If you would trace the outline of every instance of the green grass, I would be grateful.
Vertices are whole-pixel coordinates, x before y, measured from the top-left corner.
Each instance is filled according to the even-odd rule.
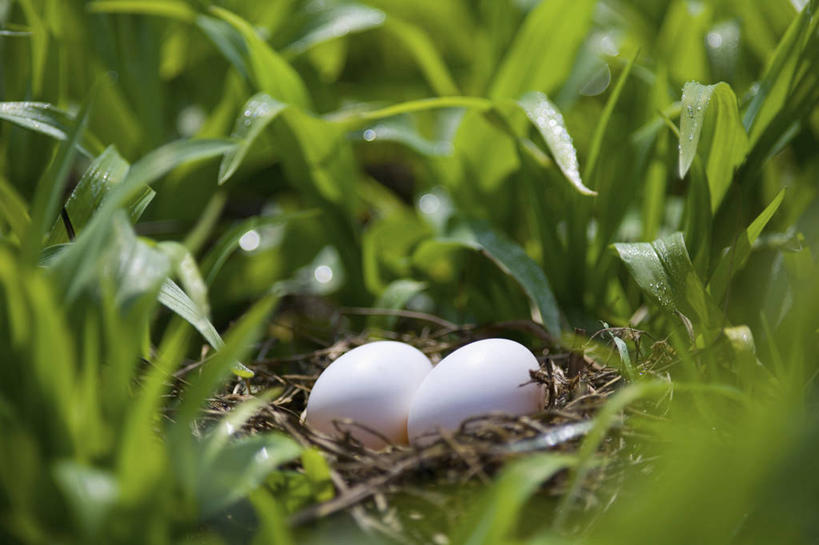
[[[568,346],[573,328],[635,327],[674,348],[664,367],[626,338],[586,348],[629,376],[629,384],[609,400],[575,454],[542,453],[510,462],[445,532],[453,543],[815,543],[819,538],[817,385],[819,337],[819,194],[819,4],[814,0],[500,0],[313,2],[229,0],[1,0],[0,15],[0,540],[4,543],[282,543],[364,539],[340,516],[310,528],[291,528],[287,507],[327,500],[328,469],[321,456],[279,433],[230,438],[266,398],[253,399],[211,428],[200,429],[203,406],[233,376],[247,377],[255,341],[273,336],[285,355],[310,344],[275,332],[280,299],[312,298],[340,307],[410,307],[462,325],[534,318]],[[584,499],[597,467],[624,467],[617,482],[596,483],[598,504]],[[177,368],[205,359],[180,392],[168,385]],[[538,484],[558,474],[563,481],[558,501],[536,494]],[[240,532],[214,523],[228,511],[251,519]],[[279,493],[272,482],[304,482],[308,492]],[[616,456],[603,455],[600,446],[614,440],[628,443]],[[257,248],[240,249],[240,238],[257,233]],[[370,318],[369,326],[393,328],[395,319]],[[631,434],[613,436],[623,414]]]

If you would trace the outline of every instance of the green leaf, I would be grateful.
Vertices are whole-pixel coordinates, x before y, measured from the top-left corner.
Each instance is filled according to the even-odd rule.
[[[208,300],[207,287],[203,279],[193,256],[185,245],[172,241],[163,241],[157,244],[157,248],[171,259],[173,271],[184,287],[186,292],[196,304],[202,314],[206,316],[210,316],[210,309]]]
[[[75,121],[72,116],[50,104],[39,102],[0,102],[0,119],[6,120],[24,128],[43,134],[62,141],[66,140]],[[95,138],[85,131],[77,143],[82,154],[88,157],[92,157],[102,151],[102,146]]]
[[[337,5],[331,5],[327,8],[308,12],[306,25],[299,31],[299,36],[283,50],[284,54],[295,56],[303,53],[319,44],[351,34],[368,30],[381,26],[387,17],[383,11],[355,3]]]
[[[238,169],[254,142],[264,130],[287,105],[279,102],[263,92],[253,96],[245,104],[230,137],[238,142],[238,146],[226,153],[220,166],[219,175],[219,185],[225,183]]]
[[[612,115],[622,93],[624,87],[639,54],[639,49],[629,61],[621,73],[615,86],[608,98],[602,114],[598,120],[595,129],[590,148],[589,155],[583,174],[583,178],[588,182],[594,179],[595,170],[603,142],[603,139],[609,124]]]
[[[328,120],[342,125],[349,130],[363,127],[369,122],[403,114],[446,108],[466,108],[481,111],[491,110],[494,106],[493,102],[482,97],[459,96],[447,96],[412,100],[377,109],[361,109],[350,112],[341,111],[335,114],[325,116]]]
[[[365,284],[370,291],[375,294],[381,294],[389,281],[397,276],[406,276],[410,274],[408,256],[415,245],[430,235],[431,230],[428,224],[422,221],[416,215],[403,212],[396,212],[384,218],[373,222],[362,235],[362,257]]]
[[[48,57],[49,41],[49,31],[46,23],[41,14],[41,9],[31,0],[20,0],[20,5],[24,13],[27,20],[31,35],[31,60],[32,67],[31,82],[32,90],[35,96],[41,95],[43,87]]]
[[[541,2],[528,14],[500,66],[489,91],[489,96],[493,98],[516,98],[530,91],[538,91],[548,94],[554,91],[566,78],[571,70],[576,52],[584,39],[590,26],[596,0],[550,0]]]
[[[262,486],[249,494],[249,498],[259,523],[251,545],[268,545],[272,543],[279,545],[291,545],[295,543],[289,531],[288,523],[276,498]]]
[[[161,178],[177,167],[185,164],[210,158],[228,153],[235,147],[236,143],[226,140],[180,140],[172,142],[154,150],[132,165],[126,177],[120,184],[116,184],[103,205],[109,210],[123,206],[139,197],[144,187]]]
[[[539,313],[543,324],[552,335],[559,336],[561,331],[559,310],[547,278],[543,271],[525,252],[519,245],[493,230],[485,222],[471,221],[463,223],[456,227],[451,238],[442,240],[456,242],[467,247],[481,251],[503,271],[517,281]]]
[[[315,500],[320,502],[331,500],[334,496],[334,488],[332,480],[331,470],[325,458],[317,448],[307,448],[302,451],[301,456],[301,461],[304,472],[310,482]]]
[[[381,28],[390,35],[390,42],[395,43],[404,48],[415,61],[428,82],[435,92],[440,95],[458,95],[458,89],[431,39],[421,28],[392,16],[388,17],[383,11],[356,3],[344,3],[325,7],[317,4],[310,7],[320,6],[318,9],[307,9],[307,23],[295,40],[282,52],[288,56],[299,55],[317,46],[348,35],[377,28]],[[324,51],[314,50],[321,56]]]
[[[92,13],[137,13],[167,17],[186,22],[193,22],[196,17],[196,12],[187,2],[180,0],[99,0],[88,3],[87,10]]]
[[[478,510],[468,519],[470,523],[461,525],[461,535],[455,535],[454,543],[472,545],[489,545],[506,542],[512,538],[526,501],[534,494],[543,483],[553,477],[559,472],[575,465],[578,460],[573,456],[551,453],[543,453],[530,456],[511,464],[505,468],[491,489],[487,490],[485,497]]]
[[[430,157],[445,156],[452,153],[452,143],[445,140],[430,140],[421,134],[409,116],[396,116],[368,126],[356,134],[365,142],[393,142],[402,144],[422,155]]]
[[[84,242],[51,246],[63,249],[55,256],[46,256],[43,262],[59,285],[64,304],[69,304],[83,294],[94,300],[102,300],[112,295],[113,301],[120,310],[147,294],[156,294],[171,271],[171,263],[168,257],[137,237],[124,211],[119,210],[98,228],[88,229],[76,240]]]
[[[313,219],[319,214],[318,210],[309,210],[279,214],[272,216],[255,216],[241,222],[227,230],[217,241],[202,262],[201,268],[205,276],[206,284],[210,286],[226,260],[238,246],[240,238],[250,230],[288,223],[290,221],[301,219]]]
[[[607,401],[594,419],[594,424],[584,440],[578,452],[578,461],[574,466],[569,482],[569,489],[563,496],[558,507],[554,526],[558,531],[567,520],[570,508],[580,490],[585,478],[593,467],[595,463],[594,456],[597,452],[608,431],[614,424],[618,415],[628,406],[638,400],[648,397],[654,397],[668,392],[673,387],[667,382],[651,381],[628,385],[619,391]]]
[[[279,299],[275,294],[271,294],[256,302],[230,330],[224,344],[202,368],[202,372],[191,379],[183,394],[172,436],[173,440],[187,444],[192,423],[199,413],[200,408],[213,391],[224,379],[227,373],[258,337],[263,324]]]
[[[75,233],[80,233],[101,203],[103,199],[113,186],[119,183],[125,178],[130,166],[119,154],[112,145],[95,159],[85,172],[65,204],[65,208]],[[48,239],[47,245],[69,242],[69,238],[63,221],[58,218],[52,227]],[[134,210],[131,216],[134,222],[136,213],[141,210]],[[146,192],[150,193],[152,198],[154,192],[146,187]]]
[[[123,213],[118,211],[112,226],[112,242],[107,256],[108,261],[98,271],[99,277],[92,287],[97,288],[111,282],[115,290],[117,303],[123,305],[145,294],[157,290],[171,272],[171,263],[167,256],[153,248],[148,243],[139,239]]]
[[[172,280],[168,279],[162,285],[158,298],[159,302],[171,310],[193,326],[208,342],[211,346],[217,350],[222,347],[224,343],[214,326],[211,323],[203,308],[195,302]]]
[[[566,178],[579,193],[586,195],[596,195],[596,192],[586,187],[581,179],[576,151],[562,115],[553,103],[552,104],[544,94],[537,92],[524,95],[518,103],[538,130],[546,143],[554,159]]]
[[[408,279],[400,279],[392,282],[386,286],[373,307],[380,309],[398,310],[404,308],[411,298],[425,290],[427,286],[426,283]],[[388,330],[393,329],[398,317],[396,316],[371,316],[368,320],[368,327],[381,327]]]
[[[672,313],[678,312],[691,319],[697,320],[697,324],[709,329],[717,325],[721,317],[721,313],[703,286],[689,257],[682,234],[678,232],[650,243],[616,243],[614,247],[639,287],[665,310]]]
[[[224,346],[224,342],[202,307],[196,303],[172,280],[168,279],[162,285],[158,297],[158,301],[192,325],[213,348],[218,351]],[[250,377],[255,374],[239,361],[235,361],[232,368],[234,373],[241,377]]]
[[[413,57],[430,85],[437,94],[442,96],[459,94],[459,91],[446,66],[440,57],[434,44],[424,32],[417,27],[391,17],[385,22],[384,29],[393,35]]]
[[[332,203],[340,209],[351,212],[356,203],[357,193],[355,189],[357,173],[353,151],[346,134],[341,127],[294,108],[289,108],[282,111],[278,118],[282,121],[273,124],[278,149],[288,178],[295,187],[308,193],[313,199]]]
[[[105,252],[112,217],[121,207],[134,202],[134,198],[139,198],[145,186],[157,180],[175,168],[189,162],[201,160],[225,153],[234,146],[233,142],[216,140],[183,140],[170,143],[153,151],[132,165],[123,181],[114,185],[84,230],[67,251],[61,252],[54,262],[54,268],[63,283],[62,293],[67,301],[73,301],[94,277],[96,260]]]
[[[800,54],[812,27],[811,22],[813,11],[811,7],[806,7],[793,21],[777,46],[766,67],[758,88],[745,112],[743,120],[745,128],[749,131],[751,147],[755,145],[763,133],[786,103],[788,98],[800,59]]]
[[[22,241],[25,233],[29,226],[30,220],[26,203],[13,187],[5,179],[0,177],[0,215],[4,221],[8,224],[12,234],[16,237],[18,241]]]
[[[684,86],[682,99],[683,107],[681,114],[679,141],[679,176],[683,179],[695,159],[703,124],[706,109],[708,105],[715,86],[704,86],[695,82],[689,82]]]
[[[28,37],[32,36],[32,33],[28,31],[18,31],[4,30],[0,30],[0,37]]]
[[[248,64],[247,53],[247,48],[244,40],[234,27],[222,20],[214,17],[203,15],[199,15],[196,19],[196,25],[211,41],[214,45],[243,78],[251,80],[251,69]]]
[[[70,460],[64,460],[57,463],[54,468],[54,478],[68,505],[72,511],[79,527],[87,539],[94,540],[111,512],[116,506],[119,496],[119,487],[114,474]]]
[[[251,78],[260,91],[266,92],[273,98],[288,104],[292,104],[305,109],[310,109],[311,103],[306,86],[294,68],[289,64],[264,41],[247,21],[225,9],[218,7],[212,7],[211,11],[229,24],[240,33],[246,45],[246,63],[249,67]]]
[[[208,460],[218,455],[219,451],[223,450],[234,436],[241,431],[243,426],[266,405],[270,402],[277,390],[269,390],[258,396],[243,401],[220,419],[216,425],[210,430],[202,444],[202,452],[203,459]]]
[[[777,195],[747,228],[739,234],[734,244],[723,252],[715,268],[708,285],[708,289],[715,301],[721,301],[725,295],[730,281],[733,277],[745,264],[751,252],[752,246],[768,223],[782,204],[786,190],[782,189]]]
[[[758,380],[770,380],[771,376],[770,372],[758,359],[753,333],[749,327],[745,325],[727,327],[722,330],[724,338],[728,341],[729,351],[724,357],[729,359],[731,368],[736,372],[739,384],[746,391],[753,389],[755,384],[759,384]]]
[[[683,89],[680,134],[679,174],[683,178],[693,162],[698,150],[704,162],[710,195],[712,212],[717,210],[731,183],[735,169],[742,163],[748,150],[748,139],[739,117],[736,97],[728,84],[724,83],[706,86],[693,82],[687,82]]]
[[[56,215],[62,195],[70,173],[79,142],[87,124],[90,111],[91,99],[89,96],[77,118],[76,123],[66,137],[66,141],[58,150],[52,162],[43,174],[38,182],[31,210],[31,221],[22,245],[24,260],[32,264],[37,261],[48,226]]]
[[[710,76],[706,49],[707,35],[713,16],[713,8],[708,3],[685,0],[676,0],[667,7],[664,20],[654,47],[658,50],[659,57],[668,67],[672,79],[676,82],[684,81],[688,79],[705,80]]]
[[[453,143],[454,155],[463,171],[462,176],[479,189],[485,192],[497,191],[508,178],[521,167],[521,155],[518,137],[510,134],[508,127],[494,122],[495,109],[489,112],[465,111],[459,122]],[[524,124],[528,129],[528,124],[524,119]]]
[[[197,499],[204,519],[211,516],[246,496],[260,485],[275,468],[298,457],[301,449],[292,439],[282,435],[267,433],[240,438],[228,443],[216,453],[199,460],[196,476],[205,476],[194,481]]]

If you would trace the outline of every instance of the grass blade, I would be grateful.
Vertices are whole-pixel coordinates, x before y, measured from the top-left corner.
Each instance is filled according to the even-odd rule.
[[[272,97],[283,102],[295,105],[305,109],[310,109],[311,103],[307,89],[297,72],[257,34],[256,30],[245,20],[231,12],[219,7],[212,7],[211,11],[220,18],[228,23],[240,34],[246,45],[246,63],[250,70],[250,75],[259,90],[267,93]]]
[[[799,61],[800,53],[806,38],[806,33],[811,27],[811,18],[813,14],[813,6],[808,6],[793,20],[786,33],[780,41],[766,68],[762,78],[759,83],[759,88],[746,109],[743,119],[744,125],[750,136],[751,146],[755,145],[766,128],[785,104]]]
[[[489,96],[493,98],[516,98],[530,91],[538,91],[549,94],[567,77],[573,64],[575,54],[586,35],[597,0],[550,0],[538,4],[528,15],[502,62],[489,91]]]
[[[121,182],[126,176],[130,166],[119,154],[114,147],[110,147],[93,161],[82,177],[65,204],[65,209],[75,232],[79,233],[85,226],[106,195],[113,186]],[[47,245],[69,242],[69,237],[64,222],[59,219],[53,225],[48,238]]]
[[[717,210],[731,183],[735,169],[742,163],[748,150],[748,139],[740,120],[736,98],[729,85],[722,83],[707,86],[694,82],[687,82],[683,88],[680,134],[679,172],[681,179],[687,173],[699,151],[705,165],[708,182],[712,212]]]
[[[27,19],[30,33],[32,68],[31,82],[32,90],[35,96],[40,96],[42,92],[45,78],[49,44],[49,31],[46,23],[41,14],[41,10],[34,4],[33,0],[21,0],[20,5]]]
[[[609,400],[595,418],[594,424],[582,444],[578,453],[578,461],[570,478],[568,491],[563,497],[557,509],[554,525],[558,530],[565,524],[571,506],[580,489],[585,478],[594,463],[593,457],[620,412],[629,405],[642,398],[658,396],[669,391],[672,385],[662,382],[646,382],[630,385],[621,390]]]
[[[250,98],[242,109],[242,112],[236,122],[231,138],[238,141],[238,145],[226,153],[220,165],[219,174],[219,185],[224,184],[238,169],[254,142],[264,130],[278,115],[287,106],[262,92]]]
[[[38,183],[31,210],[31,221],[22,245],[24,261],[30,264],[36,264],[45,235],[58,210],[58,204],[71,171],[78,144],[87,124],[92,100],[88,99],[77,117],[77,122],[70,132],[66,136],[66,141],[59,149],[51,164],[45,172]]]
[[[602,114],[597,123],[585,168],[583,174],[583,178],[590,184],[593,178],[603,141],[604,136],[615,107],[618,102],[623,89],[639,54],[639,49],[630,60],[620,75],[614,89],[608,98]]]
[[[0,119],[6,120],[24,128],[43,134],[62,141],[66,140],[74,123],[74,119],[70,115],[50,104],[41,102],[0,102]],[[77,144],[82,154],[88,157],[92,157],[102,151],[102,145],[92,136],[85,131]]]
[[[192,325],[213,348],[218,351],[224,346],[224,342],[202,307],[198,305],[172,280],[168,279],[162,285],[158,297],[160,303]],[[237,360],[232,363],[232,370],[238,376],[247,378],[253,376],[253,372]]]
[[[442,156],[449,156],[452,152],[452,143],[446,139],[436,140],[426,138],[418,129],[409,116],[397,116],[379,122],[369,126],[356,134],[365,142],[393,142],[402,144],[422,155],[431,157]]]
[[[441,59],[435,46],[426,34],[419,28],[391,17],[383,27],[396,38],[413,57],[432,88],[437,94],[442,96],[459,94],[459,91],[446,66]]]
[[[482,222],[472,221],[460,225],[454,232],[453,240],[473,249],[480,250],[502,270],[516,280],[539,312],[542,322],[548,331],[558,337],[561,331],[559,310],[548,280],[544,272],[525,252],[519,245],[498,233]]]
[[[387,286],[376,302],[374,308],[381,309],[396,310],[403,309],[411,298],[420,293],[427,287],[426,283],[408,279],[400,279],[392,282]],[[394,328],[399,316],[390,316],[373,316],[368,319],[368,327],[381,327],[389,330]]]
[[[277,296],[271,294],[257,302],[231,329],[227,336],[225,344],[218,350],[216,354],[203,368],[202,373],[196,376],[185,390],[184,396],[179,410],[176,427],[177,433],[187,436],[191,422],[196,418],[200,408],[207,398],[224,378],[227,372],[247,349],[256,338],[262,326],[262,322],[267,318],[278,300]]]
[[[202,315],[210,317],[210,306],[208,300],[208,290],[193,256],[189,250],[182,244],[172,241],[163,241],[157,244],[157,248],[171,259],[173,271],[182,284],[186,292],[195,303]]]
[[[196,479],[192,482],[203,518],[210,517],[246,496],[262,484],[265,478],[278,466],[297,458],[301,449],[295,441],[283,435],[267,433],[235,439],[228,443],[210,459],[199,459],[196,475]],[[208,475],[207,479],[197,478],[202,475]]]
[[[566,178],[579,193],[591,196],[596,195],[596,192],[586,187],[581,179],[576,151],[562,115],[553,103],[542,93],[530,93],[521,98],[519,103],[531,121],[539,131],[547,145],[554,159]]]
[[[227,259],[238,246],[240,238],[249,231],[270,226],[284,224],[294,220],[315,218],[319,214],[318,210],[308,210],[290,213],[278,214],[274,216],[255,216],[241,222],[227,230],[214,244],[212,248],[202,262],[201,268],[204,274],[207,286],[211,285]]]
[[[206,35],[225,58],[238,72],[244,79],[251,80],[251,69],[248,64],[246,57],[246,45],[241,35],[228,23],[221,19],[204,15],[199,15],[196,19],[196,26]]]
[[[491,489],[487,490],[485,499],[470,519],[471,523],[461,525],[464,535],[456,536],[453,543],[467,545],[488,545],[505,542],[511,538],[525,503],[537,490],[539,486],[559,472],[575,465],[578,460],[573,456],[551,453],[542,453],[514,462],[505,468]]]
[[[708,284],[708,289],[715,301],[721,301],[726,294],[730,280],[743,267],[751,252],[752,246],[768,223],[778,210],[783,201],[785,193],[784,188],[777,195],[750,225],[738,237],[735,243],[720,258]]]
[[[88,3],[87,7],[88,11],[94,13],[136,13],[166,17],[190,23],[194,21],[196,17],[196,13],[188,3],[180,0],[99,0]]]
[[[492,101],[480,97],[458,96],[446,96],[413,100],[373,110],[361,110],[350,113],[346,112],[325,116],[331,121],[342,125],[348,130],[362,129],[369,122],[399,115],[438,109],[451,108],[466,108],[484,112],[491,110],[494,106]]]
[[[9,183],[4,179],[0,177],[0,215],[8,225],[12,234],[17,238],[18,242],[22,241],[30,223],[30,219],[25,201]]]
[[[322,43],[356,33],[380,27],[386,19],[386,15],[383,11],[367,6],[355,3],[331,5],[328,8],[309,13],[306,26],[300,31],[300,35],[283,50],[283,54],[290,56],[297,56]]]
[[[649,243],[619,243],[614,245],[615,249],[640,288],[665,310],[672,313],[680,313],[691,319],[696,319],[698,324],[709,330],[718,325],[721,319],[721,313],[705,290],[690,259],[681,233],[676,233]]]
[[[237,144],[228,140],[217,140],[178,140],[156,149],[132,165],[126,177],[121,183],[116,185],[103,205],[112,208],[123,206],[140,195],[142,188],[154,182],[179,166],[196,161],[204,160],[230,152]]]

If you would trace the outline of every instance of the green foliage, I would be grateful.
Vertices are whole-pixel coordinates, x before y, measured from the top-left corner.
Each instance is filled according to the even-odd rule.
[[[577,1],[562,0],[555,2],[541,2],[527,15],[506,56],[498,68],[497,74],[492,83],[489,93],[493,98],[517,98],[529,91],[538,90],[549,94],[565,79],[572,67],[572,57],[587,33],[596,0],[583,0]],[[542,62],[542,59],[550,59],[550,62]]]
[[[712,86],[704,86],[690,81],[683,89],[680,129],[680,177],[684,177],[694,160],[698,149],[702,150],[702,156],[708,181],[711,211],[716,212],[731,183],[735,169],[744,161],[748,146],[746,133],[740,121],[736,98],[730,87],[725,82]]]
[[[717,328],[722,320],[720,312],[707,293],[691,262],[681,233],[674,233],[668,237],[649,243],[614,244],[619,256],[640,288],[652,297],[666,312],[679,313],[684,321],[692,322],[706,330]]]
[[[629,382],[594,419],[576,457],[542,453],[513,461],[484,492],[449,538],[458,543],[813,542],[816,472],[810,455],[819,444],[814,417],[819,294],[817,290],[819,134],[819,3],[815,0],[733,0],[720,2],[621,0],[398,1],[0,0],[0,375],[0,542],[21,543],[295,542],[286,515],[333,496],[332,471],[321,454],[278,434],[234,434],[268,399],[261,393],[215,424],[202,428],[205,401],[228,380],[253,374],[242,362],[263,330],[282,295],[318,298],[332,306],[422,310],[459,324],[533,318],[569,347],[571,328],[638,327],[658,342],[648,355],[629,337],[604,333]],[[581,501],[596,469],[625,465],[623,494],[612,493],[610,507]],[[612,439],[634,445],[633,460],[600,454],[626,414],[632,434]],[[248,535],[238,538],[216,528],[233,509],[255,513]],[[537,497],[538,484],[552,478],[565,485],[557,502]],[[676,356],[649,379],[655,351],[668,344]],[[354,325],[392,329],[396,316],[373,316]],[[188,364],[197,368],[171,396],[172,375]],[[299,341],[280,334],[275,350],[299,352]],[[642,452],[658,469],[646,478]],[[542,507],[539,517],[526,517],[527,505]]]

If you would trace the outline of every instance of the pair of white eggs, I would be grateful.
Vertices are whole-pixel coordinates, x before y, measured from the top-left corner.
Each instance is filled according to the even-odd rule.
[[[507,339],[486,339],[471,343],[454,351],[433,367],[430,361],[422,352],[407,344],[393,341],[378,341],[355,348],[332,362],[317,379],[307,403],[306,423],[315,429],[331,435],[348,432],[366,446],[375,449],[385,447],[386,441],[401,444],[433,436],[440,430],[456,430],[466,419],[495,412],[517,415],[531,414],[543,409],[544,391],[542,385],[531,382],[529,371],[539,369],[538,360],[525,346]],[[347,419],[359,425],[343,423]]]

